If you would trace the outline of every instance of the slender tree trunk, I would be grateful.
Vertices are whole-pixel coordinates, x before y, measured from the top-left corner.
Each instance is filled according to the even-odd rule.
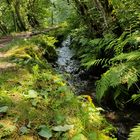
[[[20,5],[19,0],[16,0],[15,8],[15,12],[17,17],[17,23],[19,24],[17,24],[21,32],[22,31],[26,31],[27,30],[25,24],[22,19],[21,15],[20,14]]]
[[[109,4],[109,0],[103,0],[102,3],[102,5],[104,9],[106,16],[106,17],[110,19],[109,22],[109,23],[112,27],[112,24],[116,26],[113,26],[117,28],[112,29],[113,33],[115,33],[118,37],[123,33],[123,29],[120,24],[118,18],[116,14],[111,11],[115,10],[113,8],[113,6],[110,2]]]
[[[93,0],[93,1],[95,4],[97,8],[101,13],[104,20],[104,23],[107,28],[108,26],[107,19],[105,10],[104,9],[104,8],[101,3],[100,0]]]
[[[34,14],[35,4],[36,0],[29,0],[28,7],[27,5],[29,12],[27,13],[28,21],[31,27],[36,28],[34,27],[39,27],[40,25],[40,24],[35,15]]]
[[[6,0],[7,3],[11,11],[11,14],[13,22],[14,27],[14,31],[17,31],[17,27],[16,18],[14,11],[12,10],[12,6],[10,1],[8,0]]]
[[[98,37],[102,35],[102,32],[99,24],[93,19],[92,15],[93,14],[89,12],[89,8],[90,9],[86,4],[87,3],[82,2],[79,0],[74,0],[75,4],[77,8],[78,13],[81,15],[84,21],[88,27],[90,35],[89,33],[89,35],[93,36]]]
[[[51,24],[53,27],[54,23],[54,13],[52,8],[51,15]]]
[[[6,35],[8,32],[8,31],[5,25],[3,25],[0,21],[0,29],[2,33],[2,34]]]

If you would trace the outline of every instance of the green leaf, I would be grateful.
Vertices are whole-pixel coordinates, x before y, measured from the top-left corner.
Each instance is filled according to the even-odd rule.
[[[98,136],[96,132],[90,132],[88,135],[89,138],[91,139],[95,139],[96,140]]]
[[[0,113],[6,113],[8,110],[8,106],[2,106],[4,107],[0,107]]]
[[[25,135],[23,134],[28,134],[29,133],[29,129],[26,127],[24,126],[20,128],[20,129],[21,134]]]
[[[80,134],[75,135],[71,140],[87,140],[87,139],[84,135],[80,133]]]
[[[131,134],[130,132],[128,140],[140,140],[140,124],[136,125],[135,127],[131,129]]]
[[[32,105],[32,106],[36,107],[38,102],[38,101],[34,99],[31,101]]]
[[[64,116],[60,114],[56,114],[55,120],[59,126],[60,123],[61,125],[62,123],[65,119],[65,116]]]
[[[75,126],[73,125],[65,125],[63,126],[59,125],[52,128],[54,131],[63,131],[64,132],[69,130],[73,128]]]
[[[37,96],[37,92],[34,90],[29,90],[28,93],[27,97],[30,98],[36,98]]]
[[[0,129],[4,127],[3,124],[0,124]]]
[[[40,132],[37,133],[40,135],[40,136],[48,139],[52,137],[52,133],[50,129],[46,126],[43,126],[40,131]]]

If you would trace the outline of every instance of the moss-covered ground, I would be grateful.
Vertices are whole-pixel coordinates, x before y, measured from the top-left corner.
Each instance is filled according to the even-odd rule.
[[[62,76],[55,72],[47,61],[47,60],[43,58],[43,54],[47,52],[47,57],[53,57],[55,48],[54,47],[55,40],[53,37],[43,36],[39,36],[28,39],[21,39],[15,40],[6,45],[0,49],[0,140],[41,140],[45,139],[56,140],[108,140],[113,139],[111,133],[115,129],[108,123],[107,123],[100,113],[100,109],[95,107],[90,96],[76,96],[67,85]]]

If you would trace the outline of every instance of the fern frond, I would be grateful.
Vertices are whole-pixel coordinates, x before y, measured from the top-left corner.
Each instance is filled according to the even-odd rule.
[[[125,47],[129,44],[131,47],[132,45],[134,50],[134,47],[138,47],[139,41],[140,43],[139,37],[140,35],[136,32],[135,32],[130,35],[130,33],[128,32],[123,32],[123,34],[118,38],[116,38],[110,42],[106,48],[106,50],[108,49],[112,49],[114,50],[116,55],[118,55],[122,53],[123,53]],[[130,49],[126,48],[127,51]]]
[[[100,102],[102,98],[106,95],[106,91],[110,88],[108,87],[114,87],[112,88],[119,86],[121,84],[127,84],[129,89],[134,83],[138,81],[138,71],[132,66],[128,63],[123,63],[121,64],[120,64],[116,66],[112,67],[105,73],[104,73],[99,81],[97,81],[96,93],[97,97],[96,95],[98,101]]]
[[[101,38],[97,38],[97,39],[90,40],[89,43],[90,46],[94,46],[94,47],[98,45],[102,40]]]
[[[103,67],[103,65],[106,65],[109,60],[109,59],[104,58],[102,59],[92,59],[88,61],[85,63],[83,63],[83,67],[84,66],[88,69],[92,66],[98,66],[100,63]]]
[[[136,102],[140,102],[140,93],[138,94],[133,94],[131,98],[132,101],[133,99],[133,102],[138,103]]]
[[[116,61],[120,61],[124,60],[129,61],[136,61],[140,60],[140,51],[136,50],[138,51],[134,51],[129,53],[123,53],[111,59],[112,63],[114,61],[115,62]]]
[[[131,129],[131,134],[130,132],[129,136],[128,140],[140,140],[140,122],[137,126]]]

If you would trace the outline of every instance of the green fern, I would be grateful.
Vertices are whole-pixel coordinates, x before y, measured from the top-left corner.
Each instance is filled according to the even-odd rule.
[[[87,43],[88,47],[83,50],[85,50],[83,54],[82,54],[80,58],[81,58],[81,65],[86,67],[88,69],[93,66],[95,65],[96,66],[100,64],[101,64],[103,67],[105,63],[105,66],[109,60],[108,58],[101,58],[101,50],[105,50],[106,45],[107,45],[113,40],[113,36],[112,39],[108,34],[108,36],[105,37],[107,38],[103,38],[90,40],[88,44]],[[110,39],[108,38],[110,37]]]
[[[138,81],[138,73],[137,69],[136,69],[131,65],[129,64],[131,63],[122,63],[118,65],[110,68],[107,72],[104,73],[99,81],[97,81],[97,85],[96,90],[97,100],[100,102],[103,97],[107,94],[107,90],[111,87],[113,87],[113,88],[121,85],[122,84],[126,84],[128,85],[128,89],[135,83]],[[115,95],[114,96],[115,98]]]
[[[132,101],[133,99],[133,102],[138,103],[136,102],[140,102],[140,93],[138,94],[133,94],[131,98]]]
[[[109,60],[110,58],[110,61],[114,61],[118,59],[120,60],[126,58],[127,56],[129,60],[130,59],[134,57],[138,59],[139,57],[136,56],[139,56],[140,53],[138,52],[131,52],[131,46],[128,50],[128,48],[126,48],[128,44],[132,46],[133,46],[132,49],[137,48],[138,51],[138,45],[140,41],[139,37],[139,33],[135,32],[130,35],[130,33],[129,32],[125,32],[118,38],[113,37],[115,36],[111,36],[108,34],[104,36],[106,37],[103,38],[90,40],[88,44],[87,43],[88,47],[80,49],[78,53],[82,54],[81,55],[81,63],[83,67],[84,65],[87,69],[95,65],[95,66],[101,64],[102,66],[106,65],[105,66],[109,65],[110,67]],[[105,58],[102,58],[101,54],[102,50],[103,50],[105,54]],[[124,56],[124,51],[125,47],[127,51],[126,50],[125,54]],[[111,55],[112,52],[112,57]],[[129,53],[130,51],[130,55]]]
[[[123,52],[123,48],[124,48],[126,44],[131,42],[133,45],[138,45],[138,43],[140,40],[137,33],[134,32],[131,36],[126,32],[120,36],[120,38],[114,40],[108,45],[107,49],[111,49],[112,47],[114,48],[116,53],[114,57],[107,61],[105,61],[104,65],[108,63],[110,67],[110,68],[107,72],[102,75],[100,80],[97,82],[97,86],[96,90],[97,96],[98,101],[100,102],[103,97],[107,95],[107,92],[110,87],[114,88],[115,87],[116,89],[121,85],[127,84],[128,89],[139,80],[140,66],[140,61],[139,63],[140,57],[140,52],[139,48],[135,51],[124,53]],[[117,97],[124,93],[118,92],[117,92]],[[116,92],[114,92],[114,98],[116,101]],[[94,59],[94,63],[91,64],[96,64]],[[133,43],[136,42],[138,42],[137,43]],[[103,58],[102,61],[104,60]],[[134,46],[136,47],[138,46]]]
[[[124,61],[122,60],[131,61],[136,61],[140,60],[140,51],[138,50],[136,51],[135,51],[128,53],[122,53],[119,55],[111,59],[112,62],[119,61]]]
[[[109,43],[110,44],[106,47],[106,51],[107,50],[113,49],[115,51],[115,55],[118,55],[124,52],[124,48],[128,46],[128,43],[133,49],[136,48],[137,48],[140,41],[138,38],[139,38],[139,33],[135,32],[131,34],[128,32],[124,32],[119,38],[115,38],[114,40]],[[131,49],[130,51],[127,47],[127,52],[131,51]]]
[[[87,62],[82,64],[84,65],[82,66],[85,66],[88,70],[91,66],[95,65],[93,66],[98,66],[100,64],[103,66],[109,62],[109,59],[104,58],[102,59],[92,59],[90,57],[88,62],[87,60],[87,59],[82,60],[81,62],[83,62],[86,60]]]
[[[105,34],[103,38],[88,39],[83,36],[82,37],[79,42],[79,49],[77,49],[77,54],[81,61],[81,65],[88,69],[94,66],[94,68],[99,65],[108,68],[108,69],[101,77],[101,78],[97,83],[96,89],[97,99],[100,102],[104,96],[108,95],[109,93],[113,94],[112,97],[113,97],[115,102],[121,98],[118,97],[122,97],[125,98],[124,94],[128,96],[131,87],[136,85],[137,84],[135,83],[139,81],[140,67],[140,46],[139,48],[140,42],[140,32],[135,30],[136,31],[131,31],[131,32],[127,30],[128,31],[124,31],[120,37],[116,37],[116,36],[109,33]],[[140,97],[137,93],[138,89],[135,93],[138,96],[135,96],[136,100],[133,98],[129,100],[131,101],[139,101]],[[134,97],[131,91],[130,96]]]
[[[130,132],[129,136],[128,140],[140,140],[140,122],[137,126],[131,129],[131,134]]]

